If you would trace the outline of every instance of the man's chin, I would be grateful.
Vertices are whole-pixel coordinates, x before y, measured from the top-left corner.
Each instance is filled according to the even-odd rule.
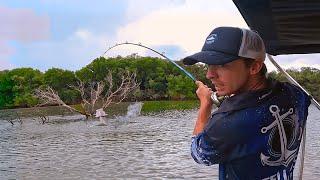
[[[217,92],[217,96],[225,96],[225,92],[218,90],[219,91],[215,91]]]

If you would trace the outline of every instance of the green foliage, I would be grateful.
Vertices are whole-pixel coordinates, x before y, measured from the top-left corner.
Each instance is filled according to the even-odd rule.
[[[59,95],[62,100],[68,104],[75,104],[81,101],[80,98],[81,95],[80,94],[77,90],[69,89],[62,89],[64,90],[60,90]]]
[[[170,75],[168,78],[168,93],[170,98],[173,99],[177,100],[190,99],[194,99],[196,98],[195,94],[196,86],[194,82],[189,78],[185,76],[180,75],[176,76]]]
[[[137,76],[137,80],[140,85],[126,100],[128,101],[169,100],[192,100],[196,99],[195,91],[196,87],[193,81],[174,65],[168,61],[163,59],[151,57],[140,57],[135,55],[124,57],[119,57],[109,58],[99,57],[86,66],[75,72],[70,71],[57,68],[52,68],[43,73],[38,70],[30,68],[19,68],[8,71],[0,71],[0,109],[18,107],[31,107],[39,102],[32,95],[34,90],[39,87],[50,86],[59,93],[60,97],[68,104],[76,104],[80,102],[81,98],[79,92],[70,87],[78,84],[78,79],[87,84],[93,84],[96,82],[105,80],[109,72],[112,72],[114,87],[118,86],[121,81],[120,74],[125,71],[135,72]],[[317,99],[320,100],[320,70],[312,68],[303,68],[300,70],[289,69],[288,72],[291,75]],[[211,82],[206,79],[206,75],[207,67],[202,64],[198,64],[190,66],[184,66],[180,61],[176,62],[193,75],[199,80],[210,86]],[[286,81],[286,78],[281,74],[272,71],[269,76],[282,81]],[[166,103],[158,105],[160,106],[166,106]],[[161,108],[156,105],[153,108]]]
[[[38,70],[35,70],[31,68],[19,68],[9,71],[3,72],[0,78],[0,108],[23,107],[29,107],[33,105],[37,104],[37,99],[33,97],[33,90],[38,87],[42,85],[43,81],[42,73]]]
[[[51,68],[44,73],[43,77],[44,81],[44,85],[52,87],[55,91],[57,91],[61,99],[68,104],[73,104],[79,102],[80,102],[80,93],[71,87],[77,85],[77,80],[74,72],[57,68]]]
[[[153,112],[159,112],[169,110],[184,110],[196,108],[199,106],[199,102],[196,100],[190,100],[188,101],[147,101],[143,102],[143,106],[141,111],[143,114],[147,114]]]
[[[119,57],[106,59],[102,57],[96,59],[90,64],[75,73],[83,82],[92,82],[104,80],[107,75],[111,71],[115,83],[120,82],[119,74],[125,70],[136,73],[138,82],[140,83],[140,88],[133,93],[135,95],[129,99],[132,100],[148,100],[173,99],[191,99],[195,98],[194,93],[194,85],[188,86],[194,82],[191,80],[175,66],[168,61],[158,58],[148,57],[128,56],[123,58]],[[200,65],[193,65],[195,66],[186,67],[194,72],[196,77],[202,80],[205,79],[205,67]],[[169,89],[169,79],[171,82],[180,80],[185,82],[173,83],[172,82]],[[176,89],[173,92],[171,89],[171,97],[169,92],[170,88]],[[172,78],[172,76],[178,76],[180,79]],[[184,90],[178,90],[180,86]],[[178,93],[183,93],[179,95]]]
[[[68,86],[76,85],[77,81],[74,72],[57,68],[51,68],[45,72],[43,76],[44,80],[44,84],[51,87],[56,90],[64,89],[68,89],[70,87]]]
[[[14,99],[14,106],[17,107],[30,107],[35,105],[39,102],[38,101],[32,94],[33,93],[21,93],[21,95],[16,96]]]
[[[14,84],[14,83],[10,76],[9,75],[8,71],[2,71],[0,74],[0,109],[12,107],[14,96],[13,92],[12,91]]]
[[[290,69],[286,71],[303,87],[312,95],[313,95],[315,99],[320,100],[320,70],[318,69],[308,67],[304,67],[299,70],[294,69]],[[274,72],[269,73],[269,76],[273,78],[277,79],[281,81],[287,81],[287,80],[283,74],[277,73],[273,71]]]

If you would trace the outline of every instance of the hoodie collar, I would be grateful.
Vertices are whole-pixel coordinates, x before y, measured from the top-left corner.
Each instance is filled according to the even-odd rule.
[[[238,110],[250,107],[254,107],[269,99],[274,96],[274,95],[277,90],[278,82],[273,80],[268,80],[268,84],[266,88],[253,91],[248,91],[235,95],[224,100],[221,104],[218,110],[213,113],[213,114]]]

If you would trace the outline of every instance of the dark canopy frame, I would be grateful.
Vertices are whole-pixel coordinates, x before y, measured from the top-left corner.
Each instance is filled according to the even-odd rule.
[[[233,0],[233,1],[242,15],[250,29],[257,31],[265,42],[267,54],[270,60],[277,68],[281,72],[285,75],[290,82],[298,86],[310,96],[312,104],[314,104],[320,111],[320,104],[302,87],[287,73],[275,62],[271,55],[290,54],[297,54],[320,53],[320,0]],[[299,179],[302,179],[304,159],[306,138],[306,129],[304,129],[303,138],[302,151],[299,174]]]
[[[320,53],[320,0],[233,0],[234,4],[235,4],[250,28],[258,32],[265,42],[267,53],[272,55],[289,54],[297,54]]]

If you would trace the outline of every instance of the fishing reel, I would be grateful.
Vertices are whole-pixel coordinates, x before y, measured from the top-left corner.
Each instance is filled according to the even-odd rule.
[[[211,99],[212,99],[214,105],[217,105],[215,106],[220,107],[221,103],[227,98],[229,97],[227,96],[219,96],[218,97],[217,92],[213,92],[211,95]]]

